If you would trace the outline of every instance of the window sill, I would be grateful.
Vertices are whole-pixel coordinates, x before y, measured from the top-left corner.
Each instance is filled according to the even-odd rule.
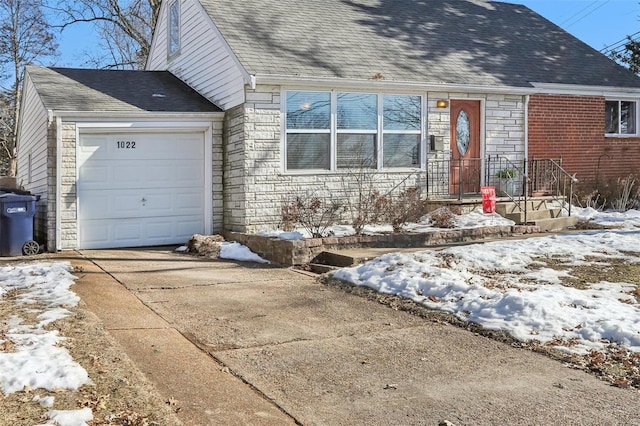
[[[284,176],[305,176],[328,175],[334,175],[338,176],[343,175],[348,175],[361,172],[359,169],[349,170],[339,169],[341,170],[285,170],[280,173]],[[397,168],[373,169],[367,169],[364,171],[376,174],[386,174],[409,173],[413,173],[425,171],[425,168],[411,167],[395,167]]]
[[[640,134],[605,134],[605,138],[618,139],[625,139],[636,138],[640,138]]]

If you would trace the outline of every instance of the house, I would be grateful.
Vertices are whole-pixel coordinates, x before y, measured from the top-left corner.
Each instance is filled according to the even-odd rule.
[[[522,165],[526,159],[562,159],[562,167],[585,182],[640,170],[640,140],[638,125],[639,78],[524,6],[480,0],[351,0],[295,1],[169,0],[163,2],[145,72],[27,68],[19,145],[19,182],[41,196],[37,232],[51,250],[181,243],[192,233],[231,231],[250,232],[279,225],[283,200],[289,195],[323,191],[339,197],[352,191],[349,181],[354,169],[374,170],[380,190],[416,184],[435,196],[475,193],[495,175],[489,165]]]

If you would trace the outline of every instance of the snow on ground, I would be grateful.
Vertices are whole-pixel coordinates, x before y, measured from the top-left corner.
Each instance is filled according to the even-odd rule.
[[[510,226],[515,224],[513,221],[506,219],[498,214],[483,214],[481,209],[477,209],[467,214],[459,215],[454,215],[454,228],[461,229],[476,228],[490,226]],[[290,232],[286,232],[281,230],[258,231],[258,235],[289,240],[299,240],[312,237],[310,233],[307,229],[298,229]],[[409,223],[404,226],[404,230],[418,233],[435,232],[443,229],[430,225],[427,215],[418,223]],[[355,235],[355,231],[353,227],[349,225],[335,225],[326,228],[325,232],[326,236],[330,236],[341,237]],[[392,233],[393,229],[391,225],[365,225],[363,229],[362,233],[366,235],[372,235],[386,233]]]
[[[269,261],[264,259],[252,251],[247,247],[236,242],[225,242],[221,244],[220,258],[225,259],[241,261],[250,261],[260,263],[269,263]]]
[[[35,263],[0,268],[0,303],[6,303],[1,297],[12,290],[18,292],[16,303],[25,307],[25,313],[36,314],[37,324],[27,324],[25,319],[15,316],[0,320],[0,350],[0,374],[0,389],[6,395],[28,388],[52,390],[56,388],[77,389],[82,385],[91,383],[86,370],[74,361],[68,351],[59,344],[65,339],[55,330],[51,331],[44,328],[48,324],[73,314],[65,308],[76,306],[80,298],[69,289],[74,281],[69,263]],[[60,426],[80,426],[92,419],[91,408],[75,411],[50,411],[48,424],[56,424]],[[55,400],[52,396],[38,400],[43,407],[52,408]]]
[[[572,216],[576,216],[579,220],[588,221],[600,225],[608,227],[626,227],[624,228],[640,227],[640,210],[630,210],[626,212],[608,211],[600,211],[590,208],[572,207]]]
[[[561,278],[570,276],[570,266],[588,265],[605,266],[610,259],[622,259],[631,263],[640,263],[640,258],[629,253],[640,253],[640,229],[621,229],[549,236],[513,241],[502,241],[451,248],[440,251],[424,251],[411,254],[390,253],[362,265],[335,271],[334,277],[363,286],[367,286],[383,293],[394,294],[412,299],[428,307],[448,311],[462,319],[477,323],[488,329],[506,331],[520,341],[558,342],[559,349],[582,354],[592,349],[601,350],[610,342],[617,342],[636,352],[640,352],[640,307],[635,298],[636,285],[622,282],[597,282],[583,290],[561,285]],[[569,272],[550,269],[542,260],[546,259],[560,261],[569,267]],[[621,216],[626,219],[621,223],[634,225],[638,212],[631,211]]]

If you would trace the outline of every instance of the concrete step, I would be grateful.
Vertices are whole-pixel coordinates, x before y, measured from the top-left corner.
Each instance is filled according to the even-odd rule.
[[[328,265],[334,267],[348,267],[358,263],[354,257],[352,256],[335,252],[324,251],[317,256],[313,259],[312,263],[318,265]]]
[[[538,220],[546,219],[555,218],[561,217],[561,209],[557,208],[549,209],[531,210],[527,211],[526,220],[524,212],[520,212],[508,213],[503,216],[519,224],[526,222],[530,222]]]
[[[317,274],[322,274],[337,270],[339,268],[335,266],[323,264],[314,263],[310,263],[309,266],[310,271]]]
[[[555,203],[552,203],[546,200],[529,200],[525,203],[518,203],[509,201],[507,202],[500,202],[496,203],[496,212],[503,216],[512,213],[516,213],[522,209],[526,208],[529,211],[544,210],[550,207],[555,207]]]
[[[578,220],[577,217],[559,217],[555,218],[540,219],[533,221],[533,224],[540,227],[540,232],[557,231],[571,227],[575,226]]]

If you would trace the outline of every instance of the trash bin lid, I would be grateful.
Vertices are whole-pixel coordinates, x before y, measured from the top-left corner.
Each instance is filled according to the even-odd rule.
[[[27,202],[36,201],[38,197],[31,195],[23,195],[11,193],[6,193],[4,194],[0,194],[0,204],[6,203],[21,202]]]
[[[21,195],[32,195],[31,192],[24,190],[13,188],[0,187],[0,195],[4,193],[11,193]]]

